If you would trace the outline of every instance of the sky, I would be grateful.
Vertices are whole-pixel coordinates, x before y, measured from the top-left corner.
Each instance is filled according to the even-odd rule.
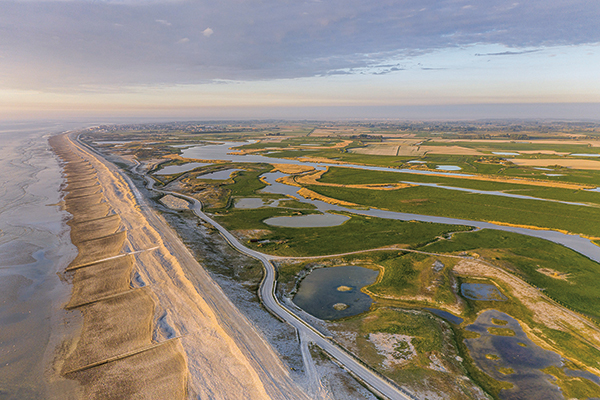
[[[186,118],[407,118],[425,119],[518,118],[600,119],[600,2],[596,0],[477,0],[221,0],[215,1],[155,0],[0,0],[0,119],[92,116]]]

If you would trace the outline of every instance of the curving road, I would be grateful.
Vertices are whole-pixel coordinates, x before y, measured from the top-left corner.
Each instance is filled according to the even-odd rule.
[[[384,397],[393,400],[409,400],[418,399],[413,394],[395,384],[362,363],[354,356],[333,342],[290,311],[278,301],[275,294],[276,270],[271,260],[278,258],[267,255],[248,248],[240,243],[238,239],[217,222],[202,211],[202,204],[194,198],[180,193],[160,190],[154,188],[154,181],[145,174],[140,174],[137,170],[139,163],[131,171],[145,178],[149,190],[182,198],[191,203],[190,208],[198,217],[214,226],[230,245],[240,252],[256,259],[262,263],[265,269],[265,273],[259,289],[259,295],[266,308],[275,315],[295,328],[301,341],[305,343],[312,342],[321,348],[353,375],[357,377],[375,392]]]

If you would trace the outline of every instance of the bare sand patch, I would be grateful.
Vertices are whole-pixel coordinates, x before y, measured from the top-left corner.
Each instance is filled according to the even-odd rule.
[[[163,204],[169,208],[176,210],[184,210],[189,209],[189,202],[178,197],[168,194],[170,195],[163,196],[160,200]]]
[[[70,183],[67,186],[66,191],[70,192],[77,189],[87,188],[91,186],[95,186],[99,185],[97,177],[95,177],[88,179],[88,178],[81,180],[68,182]]]
[[[75,204],[67,202],[66,205],[66,210],[73,215],[72,219],[69,222],[70,225],[91,220],[93,220],[108,216],[111,210],[109,205],[105,202],[90,205],[83,203]]]
[[[581,159],[510,159],[508,160],[517,165],[527,166],[542,167],[554,166],[557,165],[563,167],[575,169],[592,170],[600,170],[600,161]]]
[[[84,264],[97,261],[118,255],[120,253],[126,238],[126,231],[120,232],[103,237],[80,242],[77,245],[79,253],[69,266],[74,267]]]
[[[69,374],[69,378],[78,380],[82,384],[84,389],[82,397],[87,400],[125,399],[154,399],[158,400],[171,399],[183,399],[187,397],[187,370],[184,352],[179,340],[171,340],[165,343],[157,345],[145,351],[135,353],[114,362],[105,363],[89,369]]]
[[[147,288],[130,290],[121,295],[104,300],[95,302],[78,308],[84,316],[84,321],[75,350],[67,359],[64,366],[65,373],[124,354],[147,347],[152,344],[152,321],[154,313],[154,303]]]
[[[131,274],[133,269],[134,261],[133,256],[128,256],[122,257],[98,263],[76,270],[73,279],[73,289],[70,301],[66,307],[71,308],[87,303],[96,301],[103,298],[125,292],[131,289]]]
[[[569,276],[572,274],[568,273],[561,272],[548,268],[540,268],[536,270],[536,271],[555,279],[563,280],[567,281]]]
[[[91,186],[78,189],[74,189],[68,192],[65,196],[65,200],[69,199],[73,199],[99,193],[101,193],[102,189],[100,185],[94,185],[96,186]]]
[[[71,241],[75,244],[93,239],[97,239],[103,237],[116,233],[121,225],[121,221],[120,216],[116,214],[114,214],[97,219],[79,222],[80,223],[70,223],[71,229]]]
[[[369,340],[375,347],[377,351],[383,358],[382,365],[386,368],[390,369],[396,366],[405,364],[417,355],[414,345],[412,343],[412,337],[406,335],[394,334],[380,332],[378,333],[369,333]]]

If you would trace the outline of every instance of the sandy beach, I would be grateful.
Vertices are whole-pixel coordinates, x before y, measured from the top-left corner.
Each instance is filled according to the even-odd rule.
[[[71,228],[71,240],[78,250],[78,255],[64,271],[65,278],[72,283],[72,295],[65,307],[69,312],[81,314],[83,321],[79,330],[59,346],[55,358],[54,367],[62,379],[74,380],[80,384],[79,398],[91,399],[124,398],[162,399],[207,398],[232,399],[269,399],[306,398],[291,378],[278,356],[252,325],[233,305],[160,216],[144,204],[117,169],[87,149],[80,147],[70,136],[62,135],[51,138],[51,146],[63,161],[67,185],[64,198],[66,210],[74,216],[68,223]],[[194,277],[195,285],[185,276],[183,265],[186,271],[192,270],[202,278]]]

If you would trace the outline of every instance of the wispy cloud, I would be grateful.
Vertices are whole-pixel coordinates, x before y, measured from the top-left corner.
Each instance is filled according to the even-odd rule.
[[[533,50],[513,51],[498,52],[494,53],[478,53],[474,55],[476,56],[501,56],[520,55],[538,52],[540,51],[540,49],[537,49]]]
[[[0,86],[19,88],[75,88],[81,85],[187,84],[216,79],[241,80],[258,80],[339,74],[385,64],[391,53],[399,57],[474,44],[499,44],[515,50],[478,56],[493,56],[526,54],[549,46],[600,43],[600,2],[585,0],[531,0],[519,3],[512,0],[390,0],[378,2],[359,0],[343,0],[283,2],[279,0],[161,1],[4,1],[0,0]],[[378,73],[394,72],[393,67],[379,69]]]

